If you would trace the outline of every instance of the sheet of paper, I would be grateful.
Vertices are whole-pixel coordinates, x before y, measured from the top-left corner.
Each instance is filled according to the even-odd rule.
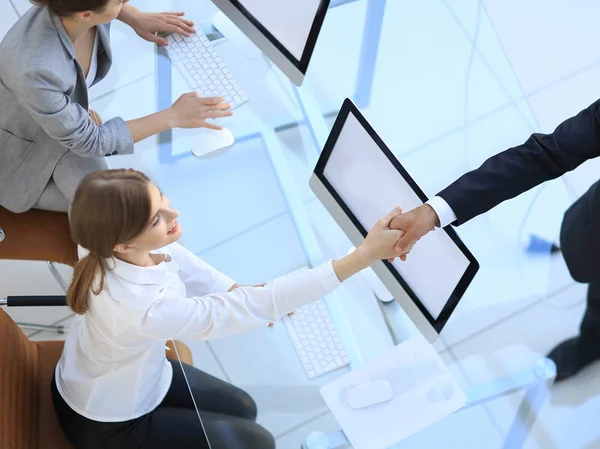
[[[464,406],[467,398],[436,351],[422,336],[417,336],[397,346],[392,350],[375,360],[365,364],[321,388],[321,394],[351,443],[354,449],[385,449],[422,430]],[[366,383],[386,379],[394,393],[391,400],[355,410],[349,405],[348,396],[353,388]]]

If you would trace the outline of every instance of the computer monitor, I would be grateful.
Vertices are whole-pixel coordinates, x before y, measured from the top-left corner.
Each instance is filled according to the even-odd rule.
[[[323,23],[330,0],[212,0],[215,5],[298,87],[302,84],[320,31]]]
[[[311,189],[355,246],[360,245],[375,222],[397,206],[401,206],[405,212],[425,203],[428,198],[352,102],[346,98],[337,118],[310,180]],[[377,261],[372,267],[378,277],[424,336],[432,343],[438,337],[479,268],[479,264],[450,226],[429,233],[416,243],[405,262],[398,259],[391,263],[387,261]]]

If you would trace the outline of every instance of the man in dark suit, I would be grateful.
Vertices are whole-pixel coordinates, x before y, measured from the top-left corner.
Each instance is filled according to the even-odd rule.
[[[587,160],[600,156],[600,99],[575,116],[560,124],[552,134],[534,134],[523,144],[500,153],[488,159],[477,169],[465,174],[425,204],[395,218],[389,226],[406,232],[397,245],[403,254],[409,253],[413,245],[435,226],[444,227],[450,224],[458,226],[477,216],[486,212],[506,200],[512,198],[544,182],[558,177],[574,169]],[[600,181],[594,185],[565,212],[560,233],[561,248],[570,273],[576,281],[588,284],[587,309],[581,323],[579,335],[561,343],[550,352],[549,357],[557,364],[557,381],[569,378],[594,361],[600,359]]]

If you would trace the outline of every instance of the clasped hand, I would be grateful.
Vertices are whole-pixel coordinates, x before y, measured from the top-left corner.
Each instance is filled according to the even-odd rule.
[[[184,12],[147,13],[136,11],[130,22],[131,27],[142,39],[161,45],[168,45],[167,40],[157,34],[160,33],[176,33],[188,37],[195,32],[194,23],[184,18]]]
[[[437,215],[433,208],[426,203],[416,208],[403,214],[399,214],[392,219],[390,223],[390,229],[394,229],[403,231],[403,233],[396,243],[395,248],[401,260],[406,260],[406,257],[410,252],[416,242],[429,232],[435,229],[435,226],[439,225],[439,220]],[[395,260],[390,257],[389,261]]]

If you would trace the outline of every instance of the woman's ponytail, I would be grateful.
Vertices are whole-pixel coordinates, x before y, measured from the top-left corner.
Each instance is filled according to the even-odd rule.
[[[150,181],[143,173],[133,170],[115,169],[113,170],[98,170],[86,176],[78,186],[71,209],[70,218],[71,235],[75,243],[90,252],[75,265],[73,278],[67,293],[67,304],[76,314],[85,314],[89,309],[89,298],[91,294],[98,295],[104,286],[106,271],[114,268],[110,262],[114,262],[116,245],[131,242],[147,228],[152,212],[152,200],[149,187]]]
[[[103,287],[105,274],[104,260],[93,253],[89,253],[83,258],[78,261],[74,268],[74,272],[72,281],[67,292],[67,304],[72,311],[78,314],[85,314],[88,310],[88,295],[91,290],[95,295],[99,294]],[[93,285],[98,268],[100,269],[100,281],[97,287],[93,289]]]

